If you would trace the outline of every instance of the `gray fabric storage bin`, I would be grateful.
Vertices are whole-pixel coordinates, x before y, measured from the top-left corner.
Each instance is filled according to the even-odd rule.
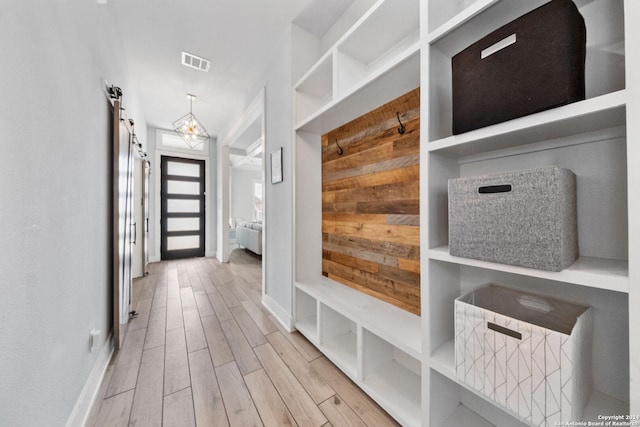
[[[578,255],[578,244],[576,210],[576,177],[571,171],[554,166],[545,168],[449,180],[448,184],[449,224],[449,249],[451,255],[551,271],[560,271],[573,263]]]

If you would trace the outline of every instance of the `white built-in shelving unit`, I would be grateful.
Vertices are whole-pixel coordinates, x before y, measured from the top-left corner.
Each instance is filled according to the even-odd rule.
[[[451,135],[451,57],[486,34],[546,2],[542,0],[355,0],[366,13],[341,28],[350,28],[329,42],[322,40],[300,47],[317,53],[293,86],[294,110],[294,326],[365,391],[403,425],[444,426],[521,426],[520,420],[457,380],[454,369],[454,299],[475,288],[491,282],[588,305],[594,308],[593,349],[593,391],[584,420],[602,415],[640,414],[640,238],[640,30],[640,3],[636,0],[575,0],[587,25],[586,100],[462,134]],[[321,135],[421,86],[421,272],[422,316],[418,317],[322,276]],[[548,166],[567,167],[577,175],[578,224],[580,258],[563,272],[550,272],[450,256],[448,248],[447,183],[448,179]],[[294,48],[291,59],[310,57],[308,50],[299,55]]]
[[[638,392],[630,379],[630,361],[634,356],[630,342],[633,320],[631,301],[634,284],[632,267],[629,262],[634,242],[631,235],[631,210],[639,203],[631,187],[633,150],[629,122],[629,106],[634,101],[625,81],[631,76],[627,58],[631,42],[625,43],[625,23],[630,23],[630,0],[575,0],[587,26],[586,100],[458,135],[451,135],[451,57],[483,36],[547,1],[497,0],[460,1],[428,0],[423,20],[422,69],[421,141],[422,157],[421,201],[422,239],[421,263],[423,274],[422,302],[424,351],[423,390],[423,425],[450,426],[452,418],[464,417],[466,426],[521,425],[519,420],[458,380],[454,368],[454,299],[474,288],[492,282],[589,305],[594,308],[593,362],[593,390],[585,420],[605,414],[629,414],[631,397]],[[541,167],[552,165],[564,166],[577,174],[578,226],[580,257],[571,267],[556,273],[450,256],[448,246],[447,184],[449,179]]]
[[[346,123],[420,86],[420,0],[356,0],[357,6],[367,10],[360,18],[343,27],[349,29],[338,37],[325,51],[318,49],[315,61],[293,86],[294,105],[295,214],[294,305],[295,327],[321,350],[327,357],[396,419],[405,425],[421,426],[421,384],[422,354],[420,317],[383,302],[322,276],[321,193],[321,135]],[[317,46],[328,45],[324,39]],[[302,46],[308,50],[314,46]]]

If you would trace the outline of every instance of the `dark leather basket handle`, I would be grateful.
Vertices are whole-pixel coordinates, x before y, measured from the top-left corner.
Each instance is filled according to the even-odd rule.
[[[478,188],[478,192],[481,194],[487,194],[500,193],[511,192],[512,190],[512,185],[508,184],[504,184],[506,185],[500,185],[482,186]]]
[[[491,322],[487,322],[487,328],[503,334],[517,339],[520,340],[522,339],[522,334],[518,332]]]

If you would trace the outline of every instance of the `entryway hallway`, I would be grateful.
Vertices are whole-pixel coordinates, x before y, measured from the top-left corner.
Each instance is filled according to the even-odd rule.
[[[289,334],[261,304],[261,260],[239,248],[231,253],[231,263],[223,264],[211,257],[159,262],[150,265],[150,274],[134,282],[132,296],[137,316],[129,322],[123,348],[109,367],[89,418],[88,426],[261,426],[393,426],[398,425],[298,332]]]

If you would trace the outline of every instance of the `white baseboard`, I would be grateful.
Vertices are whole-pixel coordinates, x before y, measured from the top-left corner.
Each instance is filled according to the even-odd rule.
[[[161,261],[159,256],[149,256],[149,261],[150,263],[155,262],[159,262]]]
[[[106,341],[102,347],[95,363],[71,414],[66,424],[66,427],[79,427],[84,426],[93,406],[113,353],[114,347],[113,336],[111,332]]]
[[[205,257],[210,258],[215,258],[217,256],[217,252],[215,251],[208,251],[205,253]]]
[[[292,332],[295,330],[293,326],[293,320],[291,315],[285,310],[272,298],[269,295],[263,294],[262,300],[262,304],[270,311],[279,322],[288,332]]]

